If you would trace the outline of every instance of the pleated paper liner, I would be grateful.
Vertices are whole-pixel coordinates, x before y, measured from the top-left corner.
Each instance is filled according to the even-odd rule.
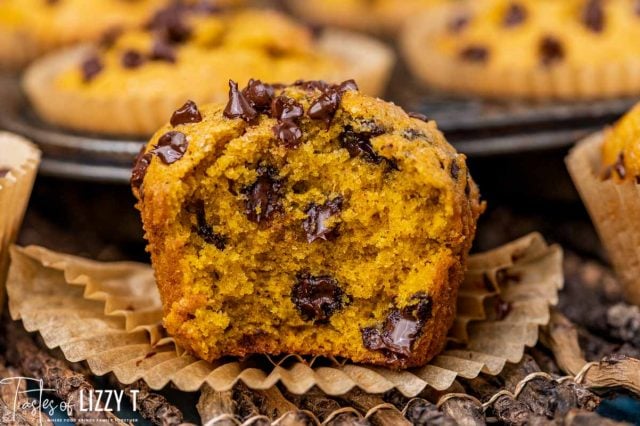
[[[9,257],[9,247],[15,240],[25,212],[37,171],[40,159],[40,151],[30,142],[23,138],[16,135],[0,131],[0,262],[0,311],[4,303],[4,284],[6,279]]]
[[[177,348],[161,326],[161,305],[151,269],[145,265],[130,263],[100,263],[52,252],[40,247],[13,248],[8,284],[10,313],[15,320],[21,319],[27,331],[38,331],[49,348],[60,348],[70,362],[86,361],[95,375],[103,375],[112,371],[121,382],[130,383],[142,378],[154,389],[161,389],[170,382],[183,391],[195,391],[206,383],[217,391],[229,390],[239,379],[252,389],[267,389],[280,382],[291,392],[301,394],[316,386],[329,395],[341,395],[356,386],[369,393],[380,393],[395,388],[408,397],[418,395],[427,385],[441,391],[449,388],[457,377],[474,378],[481,372],[497,375],[507,362],[519,362],[526,347],[536,344],[539,326],[547,324],[550,318],[549,307],[557,302],[557,294],[563,283],[561,248],[548,246],[539,234],[532,234],[496,250],[471,257],[469,271],[460,291],[457,320],[451,331],[448,348],[424,367],[405,371],[396,371],[326,358],[305,359],[294,355],[278,358],[255,356],[244,359],[225,359],[213,364],[199,360]]]
[[[602,180],[599,175],[602,167],[601,150],[605,135],[604,133],[597,133],[578,143],[567,158],[567,165],[573,180],[588,210],[624,288],[626,298],[630,302],[640,306],[640,185],[633,181],[618,183],[611,180]]]

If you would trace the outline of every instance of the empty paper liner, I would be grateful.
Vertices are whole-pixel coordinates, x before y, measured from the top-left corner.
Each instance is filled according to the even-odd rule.
[[[4,298],[4,284],[8,267],[9,253],[9,246],[15,241],[28,203],[40,160],[40,151],[31,143],[25,139],[16,135],[0,131],[0,183],[0,231],[0,310],[2,309]]]
[[[267,389],[280,382],[291,392],[301,394],[316,386],[329,395],[341,395],[356,386],[369,393],[381,393],[395,388],[408,397],[417,396],[427,385],[439,390],[448,389],[457,377],[474,378],[480,373],[499,374],[506,362],[519,362],[526,346],[533,346],[538,338],[538,327],[549,322],[551,305],[557,303],[557,294],[563,283],[561,248],[546,244],[540,235],[532,234],[498,249],[471,257],[466,278],[460,290],[457,318],[451,332],[448,348],[424,367],[405,371],[398,371],[324,358],[304,358],[293,355],[276,358],[256,355],[245,359],[227,358],[212,364],[195,358],[177,347],[161,326],[161,304],[150,266],[132,263],[101,263],[52,252],[41,247],[13,248],[8,282],[9,306],[12,318],[22,320],[26,330],[39,332],[48,348],[60,348],[70,362],[85,361],[96,376],[113,372],[120,381],[127,384],[143,378],[153,389],[161,389],[170,382],[183,391],[197,391],[205,382],[216,391],[230,390],[239,379],[252,389]]]

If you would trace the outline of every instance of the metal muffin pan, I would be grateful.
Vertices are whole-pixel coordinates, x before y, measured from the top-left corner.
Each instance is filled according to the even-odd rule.
[[[414,82],[403,72],[399,71],[394,76],[386,97],[410,111],[420,112],[436,120],[450,142],[460,151],[472,158],[479,158],[569,147],[577,140],[613,121],[631,107],[636,102],[632,99],[617,99],[588,102],[560,103],[495,102],[476,99],[459,98],[427,91]],[[38,143],[44,154],[41,169],[41,174],[75,179],[116,183],[128,183],[132,163],[145,141],[114,136],[96,135],[74,132],[47,124],[37,117],[20,89],[19,82],[15,77],[0,78],[0,128],[23,135]]]

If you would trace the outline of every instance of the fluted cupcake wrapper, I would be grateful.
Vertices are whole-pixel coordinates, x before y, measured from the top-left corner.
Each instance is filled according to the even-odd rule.
[[[199,103],[226,102],[228,98],[227,89],[221,90],[219,85],[202,84],[197,87],[186,84],[171,91],[164,91],[142,95],[124,92],[105,97],[89,96],[82,92],[60,89],[56,83],[57,76],[77,66],[95,50],[95,46],[86,44],[52,53],[40,59],[28,68],[23,79],[23,86],[36,112],[45,120],[75,130],[122,135],[149,136],[169,120],[171,113],[191,98]],[[328,75],[315,76],[333,82],[355,79],[364,93],[377,96],[382,93],[390,76],[394,58],[393,52],[381,42],[366,36],[338,30],[326,30],[316,41],[318,50],[333,57],[344,66],[338,67]]]
[[[616,272],[624,287],[626,298],[630,302],[640,306],[640,186],[634,180],[621,183],[610,180],[601,180],[600,173],[602,166],[601,151],[605,133],[597,133],[578,143],[567,158],[567,165],[573,180],[588,210],[614,266]]]
[[[557,304],[557,294],[563,283],[561,248],[548,246],[539,234],[533,234],[496,250],[470,257],[468,271],[458,299],[458,316],[450,334],[451,345],[424,367],[403,371],[355,364],[342,360],[319,358],[305,358],[295,355],[280,357],[252,356],[246,359],[225,359],[215,363],[199,360],[176,347],[161,325],[162,307],[150,266],[131,263],[100,263],[53,252],[40,247],[13,248],[8,284],[10,313],[15,320],[21,319],[27,331],[38,331],[49,348],[60,348],[70,362],[86,361],[93,373],[100,375],[113,372],[121,382],[128,384],[142,378],[154,389],[161,389],[170,382],[183,391],[195,391],[205,384],[218,391],[229,390],[239,379],[253,389],[267,389],[280,382],[291,392],[301,395],[316,385],[328,395],[341,395],[356,386],[370,393],[381,393],[395,388],[408,397],[417,395],[428,386],[440,390],[448,389],[457,377],[472,378],[481,373],[498,374],[507,362],[516,363],[522,358],[525,347],[536,345],[539,327],[549,322],[551,305]]]
[[[5,283],[9,259],[9,247],[16,239],[28,202],[40,160],[40,151],[30,142],[19,136],[4,132],[0,132],[0,151],[2,155],[0,159],[0,311],[4,305]]]
[[[448,27],[452,20],[468,14],[468,10],[482,7],[481,2],[465,2],[458,4],[452,3],[435,7],[427,13],[413,17],[405,23],[400,39],[401,50],[413,74],[426,84],[435,88],[468,95],[479,95],[491,98],[522,98],[542,100],[547,99],[576,100],[582,99],[611,98],[640,94],[640,58],[630,55],[625,58],[616,58],[608,62],[596,65],[588,64],[573,64],[561,62],[549,66],[517,67],[493,69],[482,63],[463,61],[455,54],[446,55],[436,47],[435,38],[450,31]]]

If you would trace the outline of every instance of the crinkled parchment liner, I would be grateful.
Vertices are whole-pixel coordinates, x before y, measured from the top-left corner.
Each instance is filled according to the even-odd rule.
[[[40,247],[13,248],[8,284],[11,317],[22,320],[27,331],[38,331],[49,348],[59,347],[70,362],[85,361],[97,376],[113,372],[122,383],[129,383],[143,378],[153,389],[159,389],[172,382],[183,391],[195,391],[205,383],[218,391],[229,390],[239,379],[253,389],[268,389],[280,381],[293,393],[304,393],[315,385],[329,395],[341,395],[356,386],[370,393],[380,393],[395,388],[408,397],[417,396],[427,385],[439,390],[448,389],[457,376],[472,378],[481,373],[498,374],[506,362],[519,362],[526,347],[536,344],[539,326],[547,324],[550,318],[549,307],[557,302],[557,294],[563,283],[561,248],[547,245],[539,234],[532,234],[496,250],[470,257],[468,274],[460,292],[457,318],[451,333],[450,347],[424,367],[403,372],[319,358],[306,359],[296,356],[277,358],[254,356],[244,360],[228,359],[211,365],[179,350],[161,326],[161,305],[151,269],[145,265],[130,263],[100,263],[52,252]],[[504,319],[497,320],[494,307],[501,300],[509,302],[512,309]]]
[[[0,176],[0,312],[4,303],[4,286],[9,260],[9,247],[16,239],[30,196],[40,159],[40,151],[31,143],[25,139],[16,135],[0,131],[0,169],[9,170],[4,176]]]

